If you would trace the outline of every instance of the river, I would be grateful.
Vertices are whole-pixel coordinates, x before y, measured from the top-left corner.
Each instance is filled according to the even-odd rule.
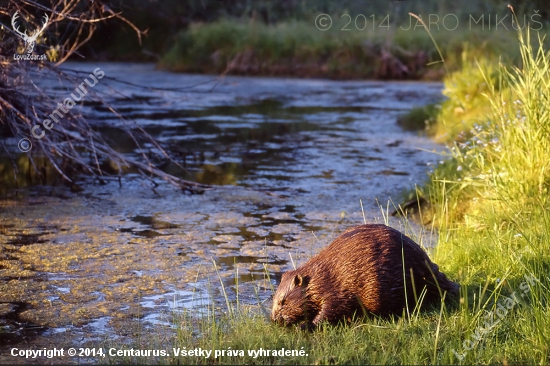
[[[404,131],[396,124],[396,117],[412,108],[441,100],[441,83],[405,82],[344,81],[172,74],[156,70],[149,64],[109,63],[90,64],[70,63],[63,66],[90,73],[99,66],[105,75],[94,88],[129,121],[134,121],[159,141],[186,170],[168,162],[161,162],[161,169],[184,178],[213,185],[202,194],[187,194],[157,180],[158,187],[128,171],[122,180],[86,181],[81,192],[74,192],[61,185],[31,185],[18,189],[5,182],[0,205],[0,363],[15,362],[8,352],[12,348],[63,347],[132,342],[138,334],[170,331],[172,313],[211,303],[223,311],[225,306],[220,279],[228,291],[228,299],[235,302],[237,285],[240,304],[269,306],[269,297],[282,272],[302,263],[349,226],[366,222],[385,222],[390,198],[399,201],[399,193],[425,181],[430,164],[438,164],[441,146],[418,134]],[[89,97],[81,110],[119,151],[138,158],[137,147],[125,136],[120,120],[101,103]],[[63,100],[74,87],[51,84],[52,94]],[[44,85],[52,81],[47,75],[38,74],[37,83]],[[390,217],[390,225],[403,230],[403,222]],[[16,146],[18,137],[6,139],[7,145]],[[9,159],[1,156],[0,163],[5,170]],[[159,90],[163,88],[185,88],[180,90]]]

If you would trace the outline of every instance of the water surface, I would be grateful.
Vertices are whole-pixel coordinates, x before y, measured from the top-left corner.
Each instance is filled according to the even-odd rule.
[[[81,110],[118,150],[134,158],[157,149],[146,141],[138,147],[123,131],[140,126],[162,143],[178,164],[162,159],[156,161],[162,169],[175,175],[215,186],[199,195],[189,195],[157,180],[158,186],[137,177],[130,169],[122,180],[87,181],[82,192],[72,192],[64,186],[36,185],[18,190],[6,180],[6,197],[0,201],[0,343],[4,349],[25,343],[25,347],[94,345],[105,342],[129,342],[139,334],[171,334],[172,312],[200,308],[201,304],[214,304],[224,310],[220,281],[227,287],[229,299],[234,300],[237,281],[240,303],[254,305],[267,301],[282,272],[292,268],[290,256],[299,266],[346,228],[364,222],[383,222],[389,199],[399,199],[400,192],[424,181],[430,164],[438,162],[440,146],[416,134],[402,131],[395,123],[398,115],[441,98],[440,83],[307,80],[186,75],[156,71],[150,64],[69,64],[65,67],[91,72],[98,66],[107,74],[94,88],[127,119],[126,126],[101,103],[90,97]],[[52,86],[52,94],[62,100],[75,86],[54,83],[47,75],[37,74],[36,82]],[[187,88],[170,91],[151,90],[113,81],[109,78],[157,88]],[[7,146],[16,146],[18,137],[6,139]],[[0,164],[6,170],[7,157],[1,157]],[[25,165],[24,156],[18,156],[19,163]],[[400,229],[397,219],[390,224]]]

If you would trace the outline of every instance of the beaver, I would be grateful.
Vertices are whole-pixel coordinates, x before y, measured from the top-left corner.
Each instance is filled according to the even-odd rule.
[[[298,269],[285,272],[274,296],[271,320],[277,323],[287,325],[301,324],[302,328],[312,329],[324,321],[334,324],[343,319],[350,320],[354,315],[369,314],[381,316],[401,315],[406,307],[414,309],[418,298],[422,305],[438,303],[446,291],[446,298],[457,298],[459,285],[449,280],[429,258],[425,251],[411,239],[397,230],[383,224],[367,224],[353,227],[344,232],[318,254]],[[402,277],[405,273],[406,288]]]

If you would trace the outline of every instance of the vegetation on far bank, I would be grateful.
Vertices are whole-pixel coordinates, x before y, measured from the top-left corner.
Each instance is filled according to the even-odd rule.
[[[70,59],[75,60],[147,61],[157,63],[160,68],[177,72],[221,73],[331,78],[406,79],[440,80],[444,73],[440,58],[424,29],[408,12],[416,13],[426,21],[445,54],[447,67],[452,70],[460,69],[464,52],[487,58],[503,57],[514,62],[518,60],[517,47],[512,47],[516,26],[539,29],[548,25],[548,11],[543,0],[512,3],[521,14],[519,23],[513,23],[506,9],[507,0],[472,1],[462,4],[446,0],[411,0],[404,2],[345,0],[337,2],[326,0],[249,1],[245,0],[220,1],[216,0],[164,0],[161,6],[152,0],[110,0],[108,6],[100,6],[106,13],[123,14],[127,22],[98,22],[94,28],[95,36],[79,44],[79,53]],[[49,48],[53,58],[64,52],[56,43],[57,37],[49,36],[39,40],[41,49]],[[9,8],[0,17],[8,25],[13,9]],[[331,28],[325,31],[323,25],[330,22],[320,16],[331,16]],[[0,38],[5,38],[10,32],[0,32]],[[79,5],[83,10],[89,3],[83,2]]]
[[[319,30],[313,22],[291,21],[269,25],[253,19],[245,22],[227,19],[212,23],[195,23],[177,36],[174,46],[159,60],[158,67],[172,71],[199,73],[315,77],[341,79],[441,79],[445,70],[440,57],[429,36],[421,26],[409,29],[409,24],[372,28],[371,24],[364,30],[359,30],[365,23],[348,25],[341,19],[326,31]],[[513,29],[508,31],[461,27],[453,32],[443,29],[431,31],[445,56],[445,66],[451,70],[458,70],[463,64],[465,55],[482,56],[487,59],[503,58],[515,63],[519,59]],[[386,24],[381,17],[377,22],[378,26]],[[364,18],[366,24],[372,23],[372,19]]]
[[[123,14],[144,32],[140,40],[132,34],[132,27],[119,27],[111,23],[101,24],[97,30],[98,36],[83,47],[82,52],[87,58],[104,60],[153,61],[166,70],[217,74],[227,72],[232,74],[335,78],[418,79],[439,80],[443,74],[443,68],[432,42],[419,22],[410,16],[410,11],[422,17],[445,52],[447,66],[452,70],[460,69],[463,50],[485,58],[502,56],[513,61],[518,61],[517,47],[512,46],[517,26],[535,29],[547,26],[549,13],[543,0],[534,0],[529,2],[511,1],[519,15],[519,23],[513,23],[506,7],[508,0],[473,1],[458,3],[448,0],[409,0],[405,2],[348,0],[289,0],[283,1],[261,0],[234,0],[228,1],[206,0],[165,0],[162,7],[150,0],[112,0],[110,6],[113,10]],[[330,29],[325,30],[325,25],[330,23]]]

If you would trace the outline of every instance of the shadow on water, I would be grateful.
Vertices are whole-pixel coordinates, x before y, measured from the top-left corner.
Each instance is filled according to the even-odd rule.
[[[151,239],[156,237],[169,235],[171,234],[163,234],[156,230],[176,229],[182,226],[164,221],[158,219],[153,216],[147,216],[137,215],[130,218],[130,220],[139,224],[150,227],[150,228],[142,230],[138,228],[134,227],[128,228],[129,227],[117,229],[121,232],[126,233],[131,233],[138,236]]]
[[[37,336],[45,332],[49,328],[25,320],[22,314],[32,309],[31,303],[20,301],[2,301],[0,304],[0,345],[15,345]],[[11,273],[11,268],[7,263],[17,263],[22,262],[20,258],[21,248],[30,245],[46,243],[50,241],[41,237],[61,231],[54,225],[42,225],[38,227],[39,233],[26,233],[18,232],[17,228],[12,224],[6,224],[0,226],[0,236],[11,236],[12,238],[5,241],[5,246],[0,246],[0,258],[6,265],[0,265],[0,270],[6,270],[4,272]],[[20,281],[22,277],[16,276],[4,275],[0,275],[0,292],[8,293],[7,289],[11,281]],[[33,274],[31,276],[27,275],[25,279],[39,282],[42,280],[37,276]],[[34,273],[33,269],[30,273]]]
[[[6,240],[6,244],[11,245],[18,247],[35,244],[41,244],[49,242],[49,240],[41,238],[44,236],[66,231],[67,230],[59,227],[59,226],[50,224],[46,225],[39,225],[34,229],[39,232],[33,233],[23,233],[15,229],[15,225],[2,225],[0,228],[0,235],[5,235],[14,236],[14,238]]]

